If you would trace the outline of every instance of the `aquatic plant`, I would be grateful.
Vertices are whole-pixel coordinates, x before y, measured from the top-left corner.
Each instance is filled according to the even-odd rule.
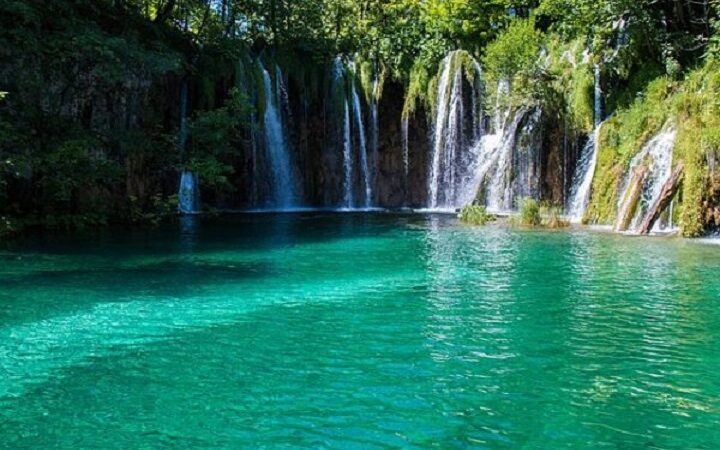
[[[486,207],[479,205],[469,205],[464,207],[463,207],[458,215],[459,220],[465,223],[476,225],[484,225],[491,221],[495,220],[495,216],[487,212]]]
[[[540,214],[540,208],[539,203],[535,199],[527,197],[520,200],[519,207],[519,213],[515,219],[518,225],[535,227],[542,225],[542,218]]]

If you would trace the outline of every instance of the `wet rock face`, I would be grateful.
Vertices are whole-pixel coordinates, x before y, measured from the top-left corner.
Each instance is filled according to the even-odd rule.
[[[541,162],[540,194],[542,199],[557,205],[564,204],[575,169],[575,160],[577,156],[576,146],[572,140],[564,136],[562,121],[556,117],[547,114],[543,119],[543,126]]]
[[[379,105],[379,120],[380,128],[379,132],[378,165],[378,202],[383,207],[423,206],[426,200],[427,155],[429,151],[429,147],[427,123],[424,113],[420,112],[411,117],[408,123],[408,173],[406,178],[402,138],[402,112],[405,92],[402,86],[396,83],[386,83],[382,100]]]
[[[289,91],[293,119],[290,138],[298,167],[301,173],[302,187],[304,203],[309,206],[329,207],[341,205],[344,185],[342,152],[343,134],[342,112],[337,110],[330,93],[319,99],[305,99],[302,92],[291,85]],[[392,208],[407,206],[420,207],[426,203],[427,161],[429,146],[427,119],[423,111],[418,111],[409,121],[408,131],[409,169],[406,179],[402,143],[401,120],[405,93],[402,84],[387,81],[383,90],[383,96],[378,105],[378,120],[379,126],[377,160],[376,168],[371,154],[371,171],[376,169],[375,195],[377,206]],[[359,179],[353,179],[355,186],[359,186]],[[369,119],[369,111],[364,111],[365,116]],[[355,178],[360,175],[356,169]],[[366,128],[370,130],[369,122]]]

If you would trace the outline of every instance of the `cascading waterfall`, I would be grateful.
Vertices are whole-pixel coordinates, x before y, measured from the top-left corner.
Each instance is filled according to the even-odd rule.
[[[252,175],[251,190],[251,205],[257,205],[259,200],[258,183],[259,176],[258,153],[258,140],[256,123],[257,125],[257,120],[255,112],[252,112],[250,118],[252,126],[250,132],[251,160],[251,171]]]
[[[602,120],[602,95],[601,76],[601,72],[599,64],[595,64],[593,68],[594,86],[594,123],[595,127],[599,126]]]
[[[355,74],[348,75],[342,59],[339,55],[335,60],[334,73],[334,92],[340,96],[343,111],[342,122],[343,185],[343,207],[349,209],[355,208],[357,203],[354,187],[355,181],[356,163],[358,164],[359,178],[363,188],[362,207],[367,209],[373,205],[373,185],[375,178],[371,174],[368,150],[368,142],[363,117],[361,100],[356,83]],[[376,133],[377,125],[377,112],[371,112],[371,119],[373,128],[371,132]],[[377,146],[374,133],[371,137],[370,146]],[[355,64],[351,60],[348,65],[350,70],[354,70]],[[354,142],[358,142],[355,150]]]
[[[576,166],[567,212],[567,216],[571,222],[576,223],[581,221],[588,206],[592,182],[597,161],[597,144],[599,127],[596,127],[593,133],[589,138],[582,150]]]
[[[354,208],[353,195],[353,167],[352,146],[350,124],[350,119],[349,106],[346,98],[344,101],[344,115],[343,138],[343,155],[344,177],[344,199],[345,207],[350,208]]]
[[[592,133],[582,151],[576,167],[570,194],[570,199],[567,209],[567,216],[571,222],[578,223],[582,220],[590,200],[590,191],[597,161],[599,140],[599,132],[602,119],[602,94],[600,74],[600,69],[599,65],[594,65],[594,123],[595,127]]]
[[[377,186],[378,182],[380,161],[379,160],[379,134],[380,130],[379,119],[378,103],[380,96],[380,86],[377,69],[373,63],[373,71],[372,92],[370,98],[370,112],[371,134],[372,169],[371,184],[373,186]],[[376,199],[372,198],[370,204],[374,203]]]
[[[345,73],[345,69],[341,56],[336,56],[333,75],[334,91],[342,97],[342,150],[343,172],[343,194],[342,207],[350,209],[354,208],[353,178],[354,170],[354,162],[352,152],[352,140],[350,114],[346,91]]]
[[[408,195],[407,191],[409,186],[409,120],[407,116],[403,115],[401,122],[401,138],[402,152],[404,175],[404,182],[406,193],[406,200]]]
[[[273,80],[261,61],[258,61],[263,77],[263,81],[265,101],[264,122],[265,143],[272,174],[273,207],[285,209],[296,206],[297,200],[290,157],[289,147],[286,136],[282,116],[282,97],[281,93],[283,89],[279,69],[276,70],[275,88],[273,88]]]
[[[521,127],[518,132],[514,149],[512,155],[512,181],[510,185],[510,192],[506,197],[506,205],[513,205],[516,199],[529,197],[540,200],[541,158],[542,137],[541,128],[542,108],[536,107],[530,110],[523,119]]]
[[[484,158],[488,160],[488,171],[486,177],[488,181],[486,196],[486,205],[489,210],[496,212],[503,212],[513,209],[512,181],[513,156],[515,151],[519,127],[529,110],[523,108],[515,112],[506,129],[500,129],[492,138],[485,140],[486,146],[483,150]],[[497,111],[496,114],[510,115],[506,112]],[[495,123],[499,123],[498,117]]]
[[[497,87],[497,93],[491,132],[483,133],[481,116],[473,115],[473,136],[479,136],[468,153],[473,157],[466,166],[470,175],[463,179],[463,184],[469,188],[456,195],[459,205],[471,203],[478,197],[484,198],[486,207],[493,212],[503,212],[513,209],[516,198],[528,196],[536,198],[540,197],[541,143],[541,126],[542,110],[538,107],[525,107],[512,112],[510,107],[503,103],[511,88],[507,80],[500,80]],[[482,104],[473,102],[473,111]]]
[[[181,173],[178,199],[179,211],[184,214],[196,214],[199,210],[199,201],[198,178],[197,174],[191,171],[183,170]]]
[[[630,176],[636,168],[643,166],[647,168],[648,174],[644,183],[639,203],[629,228],[631,232],[636,230],[647,212],[648,208],[658,200],[663,186],[672,174],[672,155],[677,132],[674,126],[665,126],[663,130],[647,142],[636,156],[632,159],[624,181],[624,185],[618,200],[618,210],[625,198],[630,187]]]
[[[481,139],[482,131],[480,125],[482,121],[478,116],[482,103],[480,84],[482,74],[479,65],[466,52],[456,51],[451,53],[443,60],[440,71],[433,123],[430,162],[428,177],[428,209],[454,209],[472,201],[477,190],[476,177],[474,171],[478,163],[480,149],[474,143]],[[466,70],[472,70],[474,79],[471,83],[472,115],[473,130],[470,137],[475,141],[466,146],[466,131],[464,127],[465,111],[463,89],[464,78],[462,73]],[[470,69],[463,61],[471,60]]]
[[[360,99],[354,81],[351,84],[351,91],[353,106],[353,111],[357,130],[359,145],[359,153],[361,177],[365,192],[364,205],[366,208],[371,206],[372,198],[372,189],[369,171],[366,138],[362,115]]]
[[[178,209],[181,214],[193,214],[198,212],[200,207],[199,184],[199,180],[196,173],[186,170],[182,170],[180,177],[178,196]],[[180,121],[178,147],[181,154],[184,153],[187,142],[188,133],[187,128],[188,88],[187,80],[184,80],[181,87],[180,112]]]
[[[476,170],[476,186],[484,185],[484,193],[485,204],[488,209],[495,212],[502,212],[512,208],[512,192],[511,183],[513,160],[519,128],[528,111],[524,107],[512,114],[509,106],[502,103],[510,92],[510,85],[508,80],[500,79],[497,86],[492,124],[493,126],[492,132],[484,135],[476,145],[478,149],[480,162]]]

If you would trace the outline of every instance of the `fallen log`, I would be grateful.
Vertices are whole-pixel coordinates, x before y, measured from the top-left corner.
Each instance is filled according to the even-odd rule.
[[[622,232],[627,230],[633,218],[641,196],[648,173],[648,167],[640,165],[634,168],[633,173],[621,205],[614,227],[615,232]]]
[[[684,164],[679,163],[667,181],[663,185],[661,192],[657,200],[651,205],[637,232],[644,235],[648,234],[660,216],[670,204],[678,189],[684,173]]]

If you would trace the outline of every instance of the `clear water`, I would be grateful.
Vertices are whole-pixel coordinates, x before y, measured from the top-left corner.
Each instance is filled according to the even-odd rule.
[[[246,215],[214,220],[186,216],[181,224],[152,231],[114,231],[85,237],[35,237],[0,252],[0,448],[214,448],[221,447],[578,449],[720,449],[720,254],[715,246],[673,239],[632,238],[584,231],[532,232],[500,227],[466,228],[448,216],[292,214],[284,215]]]

